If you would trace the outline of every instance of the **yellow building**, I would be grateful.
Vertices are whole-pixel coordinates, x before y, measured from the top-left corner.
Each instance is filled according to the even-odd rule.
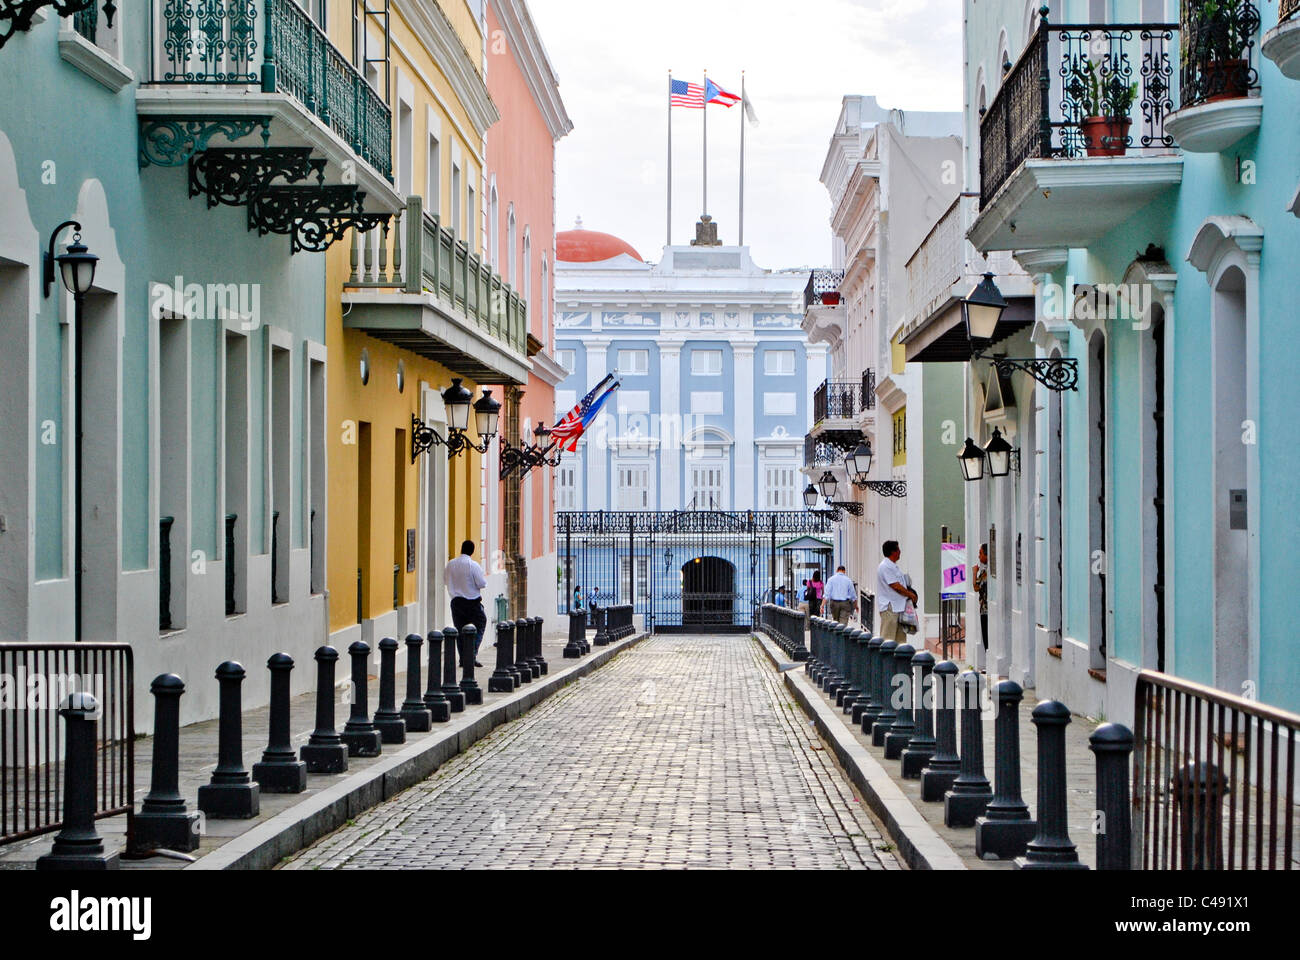
[[[329,376],[327,408],[329,629],[333,646],[421,633],[450,624],[449,603],[442,585],[442,567],[467,538],[479,545],[476,556],[491,573],[495,560],[482,555],[487,523],[485,458],[471,448],[449,458],[446,445],[416,453],[412,440],[423,423],[445,440],[450,435],[442,395],[456,377],[480,399],[487,384],[500,402],[504,387],[528,380],[527,323],[523,301],[480,258],[485,135],[498,116],[484,81],[484,30],[480,5],[460,0],[329,0],[326,21],[335,46],[353,52],[353,62],[391,109],[393,182],[406,207],[389,225],[333,246],[328,259],[326,334]],[[481,443],[471,417],[466,440]]]

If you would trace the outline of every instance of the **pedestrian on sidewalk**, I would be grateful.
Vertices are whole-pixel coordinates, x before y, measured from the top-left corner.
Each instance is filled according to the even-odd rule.
[[[897,541],[889,540],[884,543],[882,549],[884,557],[877,570],[877,600],[880,612],[880,636],[885,640],[892,640],[897,643],[904,643],[907,634],[899,619],[910,600],[914,603],[919,603],[919,596],[906,583],[906,576],[898,564],[902,552]]]
[[[809,581],[804,579],[799,590],[798,589],[796,597],[799,610],[806,618],[809,612],[808,593]]]
[[[572,601],[572,609],[580,613],[583,609],[583,600],[582,589],[580,585],[574,586]]]
[[[820,617],[824,590],[824,584],[821,579],[821,574],[819,570],[814,572],[808,583],[808,599],[810,616]]]
[[[836,572],[826,584],[825,593],[829,602],[831,618],[839,623],[847,625],[856,607],[856,584],[847,576],[845,566],[840,565]]]
[[[784,586],[778,586],[775,591],[774,602],[777,607],[787,607],[788,605],[786,598]]]
[[[988,621],[987,588],[988,567],[987,544],[982,544],[979,549],[978,563],[974,565],[973,574],[973,582],[979,598],[979,618],[981,629],[981,634],[984,650],[988,651]]]
[[[474,653],[476,667],[483,667],[477,659],[479,649],[486,633],[487,619],[483,604],[481,591],[486,588],[487,582],[483,569],[472,557],[475,547],[473,541],[467,540],[462,543],[461,555],[447,563],[444,572],[444,580],[451,598],[451,610],[454,626],[458,631],[467,624],[473,624],[478,632]]]

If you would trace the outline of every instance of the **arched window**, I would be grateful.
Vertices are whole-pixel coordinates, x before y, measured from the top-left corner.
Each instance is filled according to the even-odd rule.
[[[547,256],[544,252],[541,259],[540,290],[539,308],[540,312],[540,338],[547,352],[551,352],[550,327],[550,317],[552,297],[550,291],[549,264]]]
[[[507,281],[512,288],[517,288],[517,275],[516,271],[517,259],[517,230],[514,205],[512,201],[508,206],[507,215],[507,241],[508,247],[507,256],[508,264]]]
[[[1087,488],[1089,524],[1089,544],[1088,569],[1091,575],[1089,598],[1089,640],[1091,669],[1102,670],[1106,668],[1108,644],[1107,627],[1109,559],[1107,555],[1107,445],[1109,441],[1107,426],[1107,355],[1105,337],[1101,331],[1096,331],[1088,342],[1089,483]]]
[[[526,308],[530,314],[534,307],[532,296],[531,237],[530,227],[526,225],[524,229],[522,249],[522,295]]]
[[[499,198],[495,174],[492,174],[490,179],[489,200],[488,245],[488,256],[491,266],[499,272],[499,245],[500,219]]]

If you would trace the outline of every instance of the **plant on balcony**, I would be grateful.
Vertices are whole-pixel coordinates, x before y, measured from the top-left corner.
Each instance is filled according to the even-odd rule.
[[[837,291],[829,291],[821,293],[821,301],[824,306],[837,306],[840,302],[840,293]]]
[[[1254,80],[1248,57],[1260,20],[1257,9],[1247,0],[1186,0],[1184,7],[1184,27],[1182,34],[1184,105],[1247,97]]]
[[[1138,90],[1137,82],[1126,84],[1118,71],[1107,71],[1100,69],[1098,63],[1085,59],[1076,68],[1077,83],[1073,86],[1078,93],[1081,118],[1079,124],[1088,157],[1122,156],[1126,153],[1132,120],[1130,115]]]

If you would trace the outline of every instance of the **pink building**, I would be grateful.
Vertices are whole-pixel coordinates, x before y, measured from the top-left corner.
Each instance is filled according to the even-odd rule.
[[[490,262],[523,297],[528,307],[532,372],[524,389],[507,392],[501,432],[513,443],[533,441],[533,428],[554,423],[555,387],[567,374],[554,358],[555,144],[573,128],[559,93],[558,80],[546,54],[525,0],[489,0],[487,7],[487,83],[502,119],[488,131],[485,194],[485,251]],[[505,593],[510,599],[509,617],[540,616],[553,620],[557,609],[557,564],[554,527],[553,469],[542,465],[521,478],[516,470],[498,485],[489,482],[489,509],[500,522],[492,524],[500,562],[492,565],[489,597]]]

